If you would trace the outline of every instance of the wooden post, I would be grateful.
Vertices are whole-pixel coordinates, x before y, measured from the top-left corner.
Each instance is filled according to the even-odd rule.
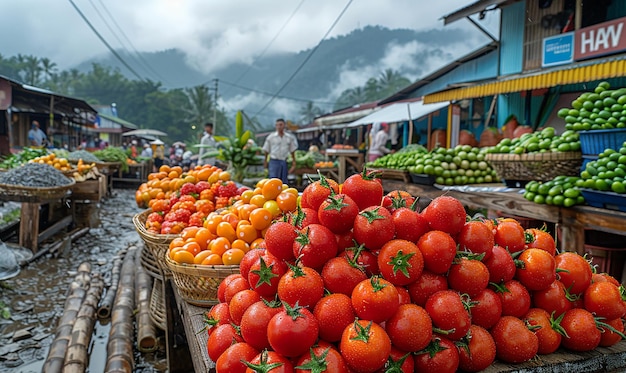
[[[23,202],[21,205],[19,240],[19,245],[31,249],[35,253],[37,252],[38,246],[39,223],[40,217],[40,203]]]
[[[430,150],[431,150],[431,146],[432,122],[432,113],[430,113],[429,115],[428,113],[427,132],[427,149]]]
[[[408,139],[408,144],[410,144],[412,143],[413,131],[414,131],[413,127],[414,125],[411,114],[410,106],[407,102],[407,108],[409,117],[408,126],[409,124]]]

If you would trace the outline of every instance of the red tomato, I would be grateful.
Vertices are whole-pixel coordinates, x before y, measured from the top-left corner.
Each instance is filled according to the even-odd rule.
[[[429,344],[432,337],[432,321],[425,309],[414,304],[405,304],[400,306],[394,315],[385,322],[385,329],[393,345],[403,351],[408,352],[415,352],[423,349]]]
[[[438,230],[432,230],[422,235],[417,242],[417,246],[422,254],[424,261],[424,268],[429,271],[436,274],[444,274],[449,270],[456,253],[457,246],[455,241],[448,233]]]
[[[359,207],[351,197],[345,194],[333,194],[323,201],[318,210],[318,219],[320,223],[330,229],[333,233],[338,234],[344,233],[352,229],[355,219],[359,212]]]
[[[269,351],[265,350],[251,360],[250,362],[246,363],[248,367],[244,373],[255,373],[259,372],[276,373],[294,373],[294,369],[293,365],[289,359],[280,355],[280,354],[273,351]],[[271,367],[275,365],[272,369]]]
[[[466,212],[461,202],[454,198],[449,196],[439,196],[431,201],[430,203],[422,213],[428,222],[431,229],[443,231],[452,235],[455,235],[461,231],[466,221]]]
[[[525,230],[526,236],[526,242],[527,248],[536,248],[544,250],[551,254],[552,256],[556,256],[556,246],[555,241],[551,234],[541,229],[530,228]]]
[[[532,330],[538,338],[539,345],[538,346],[538,354],[546,355],[554,352],[560,347],[562,336],[554,327],[556,327],[555,321],[548,312],[540,308],[531,308],[524,317],[524,319],[530,326],[534,327],[538,326],[540,328]]]
[[[321,275],[310,267],[306,267],[290,266],[290,268],[279,280],[277,293],[280,299],[292,306],[298,305],[312,309],[324,294],[324,283]]]
[[[523,251],[518,257],[518,266],[516,272],[515,278],[523,284],[528,290],[533,291],[541,290],[549,287],[556,280],[556,263],[554,257],[548,252],[542,249],[534,248],[530,248]]]
[[[293,243],[293,252],[295,257],[299,259],[300,264],[314,269],[320,272],[326,262],[337,255],[337,242],[333,233],[326,227],[320,224],[311,224],[299,231],[298,236]]]
[[[217,327],[214,332],[210,334],[207,343],[208,355],[212,361],[216,361],[223,352],[235,342],[243,342],[242,338],[232,324],[224,324]]]
[[[365,167],[361,173],[352,175],[345,179],[342,188],[342,192],[349,196],[357,203],[359,210],[363,210],[371,206],[379,206],[382,201],[384,193],[382,185],[376,178],[376,175],[367,172]]]
[[[215,363],[217,373],[218,372],[241,373],[245,373],[247,368],[244,362],[247,361],[251,361],[260,352],[245,342],[240,342],[232,345],[225,350],[219,357]]]
[[[259,258],[267,251],[263,248],[256,248],[250,250],[245,254],[240,263],[240,275],[247,280],[250,268],[254,263],[258,262]]]
[[[561,325],[567,334],[562,339],[561,345],[570,350],[579,352],[590,351],[596,348],[599,344],[601,340],[601,332],[598,328],[594,316],[587,310],[579,308],[574,308],[566,312],[561,321]]]
[[[589,286],[584,293],[583,300],[585,309],[599,317],[601,317],[607,320],[611,320],[623,317],[626,312],[626,308],[621,295],[619,287],[609,282],[597,282],[590,285]]]
[[[447,338],[436,336],[431,341],[424,351],[416,352],[414,359],[416,372],[426,372],[449,373],[453,373],[457,371],[459,364],[459,353],[455,344]]]
[[[230,323],[230,316],[229,305],[224,302],[223,303],[219,303],[213,306],[207,314],[205,320],[207,331],[209,335],[214,331],[217,326]]]
[[[509,363],[519,363],[527,361],[531,359],[537,354],[539,346],[539,342],[538,338],[534,333],[530,331],[522,320],[516,317],[510,316],[503,316],[490,331],[496,345],[496,355],[499,360]]]
[[[298,229],[302,229],[306,227],[311,224],[319,224],[318,216],[317,214],[317,210],[312,208],[302,207],[300,211],[296,214],[290,214],[289,223],[294,225]]]
[[[303,355],[297,360],[296,367],[299,373],[309,373],[327,371],[327,372],[346,373],[350,372],[343,358],[337,349],[327,342],[320,341],[317,345],[311,348],[310,352]]]
[[[336,342],[340,340],[344,329],[353,322],[356,316],[353,310],[350,298],[345,294],[331,294],[321,299],[315,306],[313,313],[318,321],[319,327],[319,333],[320,339],[329,342]]]
[[[415,369],[415,364],[411,354],[401,350],[392,345],[390,354],[385,364],[382,368],[377,371],[377,373],[395,372],[402,373],[413,373]]]
[[[399,306],[399,302],[398,293],[394,285],[382,278],[374,276],[359,283],[354,289],[351,295],[351,300],[353,308],[357,316],[362,319],[369,320],[380,323],[388,319],[395,313]]]
[[[592,271],[590,265],[585,258],[574,252],[564,252],[555,256],[556,263],[556,267],[559,271],[557,275],[558,279],[568,288],[571,294],[583,294],[591,282]]]
[[[421,252],[416,245],[412,242],[400,239],[394,239],[383,245],[378,256],[378,265],[381,275],[387,280],[395,285],[407,285],[415,281],[420,277],[424,267],[424,263]]]
[[[254,291],[249,289],[245,289],[235,294],[231,300],[229,304],[229,310],[232,322],[236,325],[240,325],[242,317],[247,308],[261,299],[258,293]]]
[[[495,243],[493,231],[489,225],[482,221],[476,220],[472,220],[465,223],[457,237],[457,240],[459,245],[459,249],[471,252],[477,254],[484,254],[484,257],[480,260],[484,261],[487,260],[491,256],[493,247]]]
[[[385,330],[377,324],[371,321],[361,320],[356,320],[343,331],[339,347],[341,353],[349,367],[355,372],[359,373],[374,372],[383,367],[386,362],[391,351],[391,342]]]
[[[359,265],[353,261],[348,260],[345,256],[331,258],[323,267],[321,273],[324,287],[331,293],[339,293],[347,295],[351,295],[354,288],[358,283],[368,278],[362,266]]]
[[[496,345],[493,338],[487,330],[477,325],[472,325],[468,333],[469,337],[469,342],[467,345],[467,349],[463,347],[459,348],[459,366],[460,370],[468,372],[476,372],[484,370],[492,364],[496,356]]]
[[[470,329],[471,321],[470,316],[463,304],[460,294],[452,290],[443,290],[435,293],[429,297],[426,303],[425,308],[432,320],[434,326],[440,329],[451,332],[445,336],[452,340],[458,340],[465,336]]]
[[[319,207],[322,203],[331,193],[331,187],[334,193],[339,193],[339,185],[335,180],[324,178],[323,182],[321,179],[307,185],[303,191],[301,197],[301,204],[303,208],[311,208],[317,213]],[[327,183],[327,186],[323,185]]]
[[[219,302],[225,302],[225,290],[228,284],[234,279],[238,278],[242,278],[246,279],[246,277],[244,277],[240,274],[236,273],[234,274],[228,275],[227,277],[222,280],[218,286],[217,295]]]
[[[506,218],[497,220],[495,236],[494,237],[496,245],[498,245],[506,249],[512,254],[524,250],[526,242],[525,241],[525,234],[524,229],[518,221],[510,218]]]
[[[386,208],[393,214],[397,209],[404,208],[408,208],[413,210],[413,206],[415,199],[409,192],[401,190],[395,190],[386,194],[383,198],[382,202],[382,206]]]
[[[392,218],[397,239],[404,239],[413,242],[417,242],[422,235],[430,229],[427,221],[424,216],[413,210],[407,207],[400,207],[402,208],[395,209],[392,214]]]
[[[568,299],[569,295],[563,283],[556,279],[548,288],[538,291],[533,292],[532,299],[534,307],[540,308],[545,310],[550,314],[554,314],[555,318],[561,315],[573,307],[573,303]]]
[[[284,309],[273,316],[268,325],[267,330],[268,341],[275,352],[287,357],[297,357],[307,352],[317,339],[319,334],[319,328],[317,320],[310,311],[299,306],[292,307],[283,302]]]
[[[277,301],[267,302],[261,300],[251,305],[244,313],[241,320],[240,327],[241,334],[244,341],[259,350],[267,349],[271,347],[267,338],[267,326],[272,317],[280,311],[282,310],[282,306]]]
[[[521,319],[528,311],[530,309],[531,303],[530,295],[527,289],[519,282],[515,280],[511,280],[501,285],[495,286],[496,293],[500,296],[502,304],[502,316],[514,316]]]
[[[470,311],[471,315],[472,323],[489,330],[500,318],[502,314],[502,306],[501,299],[493,290],[486,288],[488,289],[484,289],[471,299],[473,303]]]
[[[342,255],[345,250],[354,246],[354,241],[352,229],[348,231],[341,234],[337,234],[335,235],[337,240],[338,251],[338,255]]]
[[[269,252],[278,258],[287,261],[291,261],[295,259],[293,252],[293,243],[297,236],[297,230],[293,225],[287,222],[278,221],[271,224],[267,229],[264,238],[267,251]]]
[[[489,281],[489,273],[487,267],[481,261],[475,260],[471,260],[466,258],[462,258],[454,261],[448,273],[448,284],[450,289],[456,290],[461,293],[467,293],[471,298],[487,288]]]
[[[490,258],[484,261],[489,271],[490,277],[489,281],[497,284],[509,281],[513,279],[516,272],[516,266],[512,257],[508,251],[501,246],[495,245],[492,250],[492,254]]]
[[[261,296],[267,299],[274,298],[277,292],[279,280],[286,271],[286,264],[281,260],[277,258],[268,252],[261,256],[257,262],[253,263],[248,274],[248,281],[252,290],[256,291]]]
[[[224,290],[224,299],[226,303],[230,303],[232,297],[240,291],[245,290],[251,288],[247,280],[240,276],[238,277],[233,277],[231,281],[227,284]]]
[[[599,345],[603,347],[608,347],[613,345],[619,342],[623,339],[623,335],[625,330],[624,321],[620,318],[615,319],[604,322],[605,325],[600,325],[602,332],[601,340]],[[622,335],[616,333],[616,331],[623,334]]]
[[[377,261],[377,256],[373,253],[371,251],[365,250],[364,246],[360,246],[356,248],[350,248],[345,251],[344,256],[349,260],[353,260],[364,269],[367,276],[379,275],[380,274]]]
[[[388,210],[380,206],[370,206],[360,212],[355,219],[353,229],[354,238],[358,244],[363,244],[369,251],[377,251],[386,243],[392,240],[395,235],[395,229],[391,215]]]
[[[448,289],[448,284],[445,276],[437,274],[424,270],[418,280],[408,286],[408,290],[413,303],[422,307],[424,307],[428,298],[437,291]]]
[[[396,286],[396,289],[398,292],[399,305],[407,304],[411,303],[411,298],[407,288],[400,286]]]

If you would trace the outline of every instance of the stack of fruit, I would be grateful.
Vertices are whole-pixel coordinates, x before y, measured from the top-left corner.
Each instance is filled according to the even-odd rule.
[[[388,154],[381,157],[372,162],[367,162],[365,167],[372,168],[395,169],[402,170],[408,170],[410,166],[414,166],[419,158],[428,152],[426,148],[418,144],[411,144],[403,148],[397,152]]]
[[[558,176],[553,179],[545,182],[535,181],[528,182],[525,187],[524,198],[535,203],[567,207],[584,204],[585,200],[580,189],[583,185],[583,179],[572,176]]]
[[[593,160],[587,163],[584,169],[581,173],[581,178],[584,180],[583,187],[600,191],[610,191],[622,194],[626,193],[626,185],[625,181],[626,175],[626,142],[618,149],[607,148],[604,152],[600,153],[597,160]]]
[[[617,128],[626,128],[626,95],[626,88],[622,88],[615,90],[611,90],[609,82],[600,82],[593,92],[586,92],[581,95],[571,103],[572,108],[563,108],[558,111],[557,115],[565,120],[565,128],[569,130],[579,131],[594,130],[603,130]]]
[[[556,135],[556,130],[552,127],[546,127],[540,131],[536,131],[531,133],[527,133],[517,138],[504,138],[495,146],[487,148],[487,153],[503,153],[518,154],[553,151],[564,152],[579,152],[581,146],[578,133],[572,130],[567,130],[560,135]]]
[[[42,155],[29,160],[28,162],[33,163],[47,164],[54,167],[56,169],[63,172],[67,172],[72,170],[72,166],[67,158],[57,157],[55,153],[50,153],[48,154]]]
[[[301,197],[301,213],[287,220],[273,223],[265,230],[264,242],[244,255],[240,264],[240,273],[231,275],[221,282],[217,294],[219,301],[208,313],[208,356],[215,362],[218,373],[293,372],[297,369],[312,372],[406,372],[421,371],[454,372],[458,370],[475,372],[488,368],[496,359],[505,363],[520,363],[532,359],[538,354],[551,354],[560,347],[579,352],[616,344],[623,338],[626,304],[620,293],[619,283],[607,274],[595,274],[585,258],[573,252],[558,253],[553,236],[539,229],[524,229],[515,219],[467,219],[465,209],[458,200],[447,196],[435,198],[421,213],[413,210],[415,198],[400,190],[384,195],[380,181],[358,174],[349,177],[341,188],[335,181],[323,178],[307,186]]]

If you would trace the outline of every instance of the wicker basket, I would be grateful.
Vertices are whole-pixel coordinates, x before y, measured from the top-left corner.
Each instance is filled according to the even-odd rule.
[[[157,234],[150,232],[145,228],[145,224],[147,217],[153,210],[149,209],[137,214],[133,218],[133,222],[137,231],[147,247],[151,252],[164,276],[171,276],[170,270],[165,262],[165,258],[171,241],[175,238],[180,236],[177,234]]]
[[[75,183],[75,179],[68,178],[69,183],[65,185],[54,187],[30,187],[18,185],[0,184],[0,199],[5,201],[24,202],[32,202],[30,203],[44,202],[58,199],[69,196],[69,190]]]
[[[582,164],[582,153],[578,152],[545,152],[543,153],[529,153],[520,155],[516,154],[495,154],[491,153],[487,154],[485,158],[496,172],[499,178],[505,180],[528,181],[532,180],[541,181],[548,181],[559,175],[570,176],[578,176],[580,172],[580,168]]]
[[[166,330],[167,324],[167,318],[163,285],[162,280],[155,278],[151,294],[150,305],[150,315],[152,320],[155,325],[162,330]]]
[[[178,264],[168,257],[166,257],[166,262],[171,271],[174,282],[182,298],[190,304],[202,307],[206,307],[214,305],[218,303],[217,292],[219,285],[223,279],[232,274],[239,273],[239,265],[219,265],[215,266],[183,264]]]
[[[141,251],[140,262],[143,268],[145,269],[146,273],[150,275],[153,279],[163,280],[162,271],[156,259],[152,253],[152,251],[145,246]]]

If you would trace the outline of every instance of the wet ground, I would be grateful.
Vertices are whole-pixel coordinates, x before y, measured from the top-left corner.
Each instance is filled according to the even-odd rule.
[[[99,203],[95,218],[91,223],[92,228],[84,235],[52,254],[45,255],[24,267],[16,277],[0,282],[0,372],[40,372],[53,340],[56,326],[62,313],[66,296],[79,264],[86,261],[91,263],[93,272],[97,271],[103,276],[105,283],[105,292],[110,282],[110,274],[115,256],[132,245],[141,246],[142,242],[136,231],[132,222],[133,215],[141,211],[134,203],[134,189],[114,189],[113,195]],[[110,327],[110,320],[103,320],[96,323],[90,354],[89,372],[104,372],[107,340]],[[161,349],[154,353],[143,354],[135,351],[135,372],[155,372],[166,371],[165,353]],[[9,245],[17,243],[14,235],[5,239]],[[58,235],[43,245],[63,239],[63,235]],[[2,317],[2,310],[11,312],[8,319]],[[24,339],[15,338],[16,334],[20,335],[24,332]],[[159,335],[162,339],[160,344],[164,345],[164,337]]]

